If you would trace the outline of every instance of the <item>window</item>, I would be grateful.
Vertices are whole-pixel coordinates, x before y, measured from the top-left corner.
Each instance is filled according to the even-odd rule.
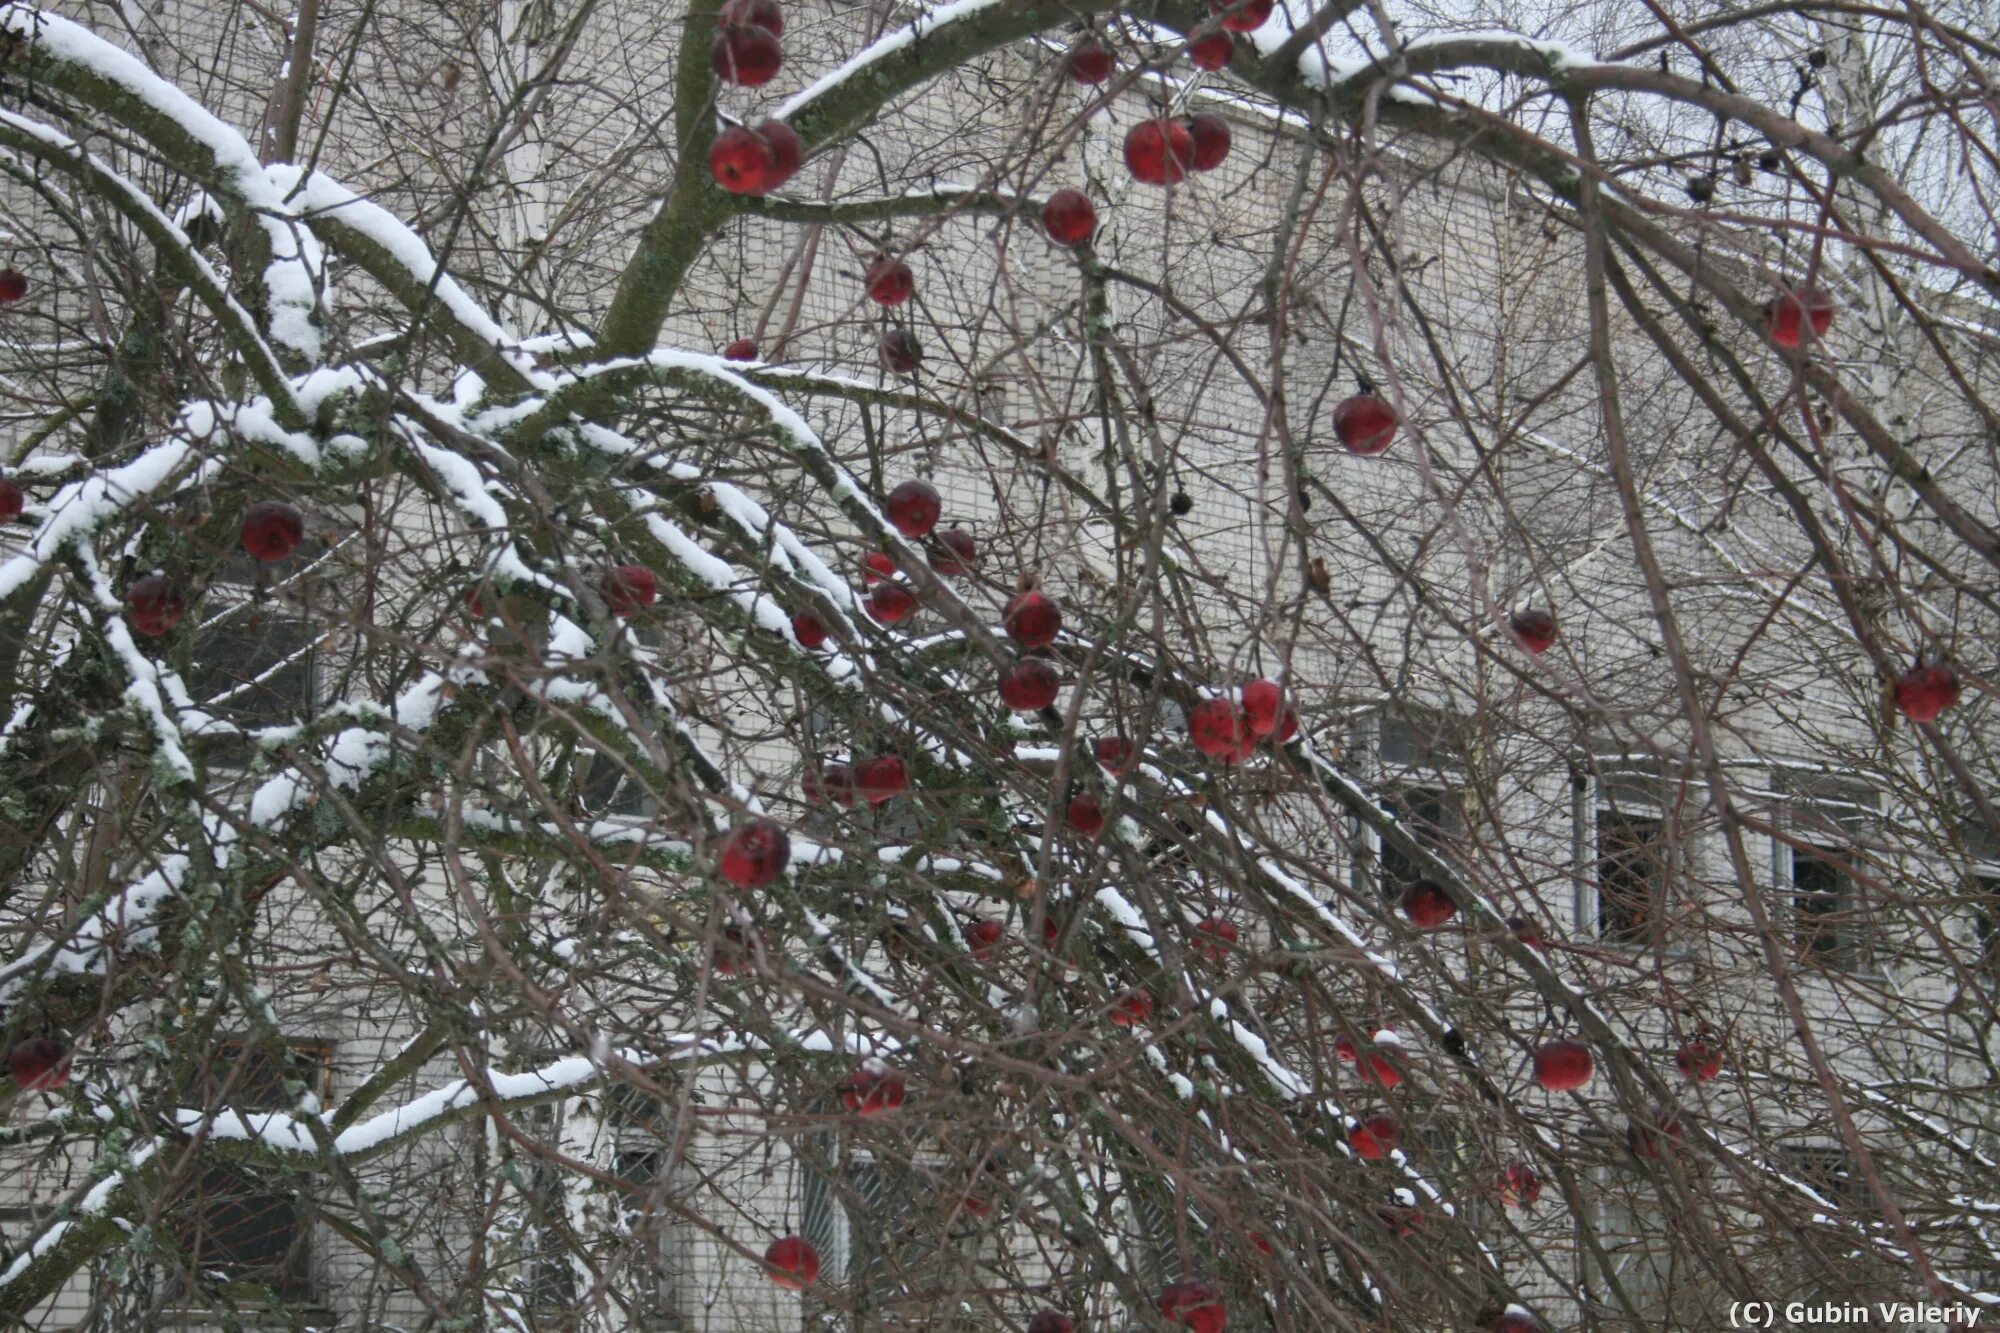
[[[1655,944],[1664,938],[1667,879],[1666,838],[1662,819],[1636,816],[1614,807],[1597,811],[1596,926],[1600,940],[1633,948]]]
[[[858,1326],[879,1333],[925,1330],[952,1333],[984,1326],[970,1322],[971,1294],[961,1289],[964,1235],[990,1223],[961,1207],[967,1168],[956,1162],[935,1164],[883,1159],[858,1151],[834,1167],[805,1169],[802,1185],[800,1232],[821,1256],[821,1285],[830,1292],[844,1286]],[[956,1216],[950,1235],[945,1220]]]
[[[1844,1148],[1838,1146],[1805,1144],[1786,1144],[1779,1147],[1778,1159],[1786,1174],[1810,1189],[1830,1206],[1850,1211],[1867,1209],[1870,1202],[1869,1191],[1854,1173],[1851,1160]]]
[[[1464,826],[1462,793],[1434,786],[1414,786],[1391,792],[1382,802],[1426,849],[1438,849]],[[1410,883],[1423,876],[1417,864],[1385,840],[1380,848],[1381,890],[1385,897],[1398,898]]]
[[[617,1198],[622,1228],[630,1243],[621,1255],[615,1290],[628,1301],[634,1327],[657,1330],[679,1328],[679,1280],[676,1220],[672,1212],[659,1206],[674,1190],[673,1172],[668,1165],[668,1137],[672,1127],[660,1121],[661,1104],[651,1097],[627,1086],[614,1087],[608,1104],[615,1137],[613,1171],[622,1187]]]
[[[1407,708],[1383,716],[1381,720],[1380,760],[1385,771],[1410,768],[1455,769],[1462,765],[1463,743],[1460,734],[1462,723],[1448,714],[1429,709]]]
[[[308,1301],[312,1294],[310,1214],[303,1192],[303,1177],[268,1169],[253,1170],[215,1161],[203,1161],[195,1170],[194,1187],[177,1200],[175,1226],[191,1275],[197,1275],[181,1295],[192,1296],[195,1282],[220,1286],[233,1293],[255,1297],[265,1292],[285,1301]],[[284,1087],[288,1079],[302,1083],[323,1101],[330,1095],[331,1046],[321,1043],[293,1043],[278,1057],[262,1043],[221,1042],[215,1057],[200,1070],[188,1092],[190,1102],[210,1112],[292,1111],[299,1100]]]
[[[1990,974],[2000,974],[2000,876],[1974,876],[1972,888],[1974,897],[1973,920],[1974,939],[1979,949],[1978,966]]]
[[[1864,844],[1879,813],[1879,801],[1872,788],[1846,775],[1817,772],[1781,772],[1777,775],[1782,794],[1781,818],[1791,837],[1774,841],[1777,882],[1782,899],[1788,895],[1795,951],[1802,961],[1828,968],[1850,970],[1871,965],[1874,933],[1855,877],[1857,849]]]
[[[1671,1315],[1677,1317],[1695,1313],[1681,1307],[1672,1299],[1677,1288],[1674,1250],[1665,1217],[1649,1196],[1640,1197],[1627,1188],[1609,1190],[1599,1199],[1595,1221],[1601,1260],[1596,1257],[1596,1280],[1590,1283],[1599,1310],[1610,1326],[1657,1328]],[[1689,1274],[1682,1275],[1678,1287],[1693,1289]]]
[[[248,567],[246,556],[223,564],[206,605],[215,612],[197,631],[192,642],[186,684],[195,703],[218,719],[248,729],[298,722],[309,711],[315,696],[315,631],[280,602],[252,597],[251,589],[260,575]],[[214,744],[210,757],[226,766],[245,763],[253,749],[247,741],[231,740]],[[306,563],[304,554],[296,554],[272,567],[280,578]]]

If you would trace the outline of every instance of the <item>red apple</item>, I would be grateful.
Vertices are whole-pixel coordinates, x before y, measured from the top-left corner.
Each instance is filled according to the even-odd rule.
[[[1234,41],[1227,32],[1217,31],[1196,39],[1188,45],[1189,58],[1197,68],[1208,71],[1219,70],[1228,64],[1233,57]]]
[[[991,1198],[981,1194],[966,1192],[959,1201],[959,1207],[962,1212],[971,1217],[982,1218],[989,1216],[993,1213],[995,1205]]]
[[[723,83],[749,87],[761,86],[775,76],[782,63],[782,50],[778,37],[765,27],[747,24],[720,27],[711,45],[711,65],[716,75]]]
[[[1283,701],[1283,690],[1280,685],[1267,679],[1255,679],[1242,686],[1242,707],[1250,732],[1259,737],[1270,735],[1276,730]]]
[[[1212,1283],[1199,1278],[1183,1278],[1166,1286],[1159,1299],[1159,1313],[1170,1323],[1183,1326],[1193,1333],[1221,1333],[1226,1324],[1226,1307],[1220,1292]]]
[[[1224,696],[1212,696],[1201,701],[1191,712],[1189,720],[1190,738],[1196,749],[1207,757],[1234,763],[1244,742],[1254,739],[1243,711],[1234,701]]]
[[[821,647],[828,638],[828,630],[812,610],[802,609],[792,615],[791,626],[794,636],[801,646],[809,650]]]
[[[1359,1057],[1359,1049],[1356,1042],[1346,1033],[1338,1033],[1335,1038],[1333,1048],[1337,1058],[1344,1063],[1356,1063]]]
[[[1508,1165],[1500,1174],[1496,1190],[1504,1207],[1527,1209],[1537,1202],[1542,1193],[1543,1182],[1533,1167],[1524,1162],[1516,1162]]]
[[[1540,951],[1545,949],[1543,937],[1538,927],[1526,918],[1516,916],[1508,918],[1506,925],[1515,938],[1526,947]]]
[[[1222,15],[1221,22],[1224,28],[1234,32],[1249,33],[1261,28],[1268,19],[1275,5],[1275,0],[1234,0],[1233,4],[1225,0],[1210,0],[1210,12]]]
[[[856,783],[853,769],[846,764],[831,763],[819,768],[807,767],[802,780],[802,788],[807,800],[816,805],[831,801],[845,808],[852,807],[856,798]]]
[[[12,305],[24,299],[28,292],[29,286],[26,276],[9,265],[0,270],[0,305]]]
[[[657,595],[657,579],[649,568],[636,564],[622,564],[611,569],[605,578],[602,590],[607,606],[616,617],[629,618],[655,603]]]
[[[784,21],[781,9],[774,0],[729,0],[721,8],[718,18],[720,25],[741,27],[750,26],[763,28],[776,37],[783,37]]]
[[[906,1090],[904,1079],[880,1060],[871,1058],[841,1081],[838,1091],[846,1109],[863,1117],[873,1116],[900,1108],[904,1101]]]
[[[27,1091],[57,1091],[67,1083],[71,1070],[71,1056],[60,1043],[50,1038],[42,1037],[23,1040],[15,1045],[9,1053],[10,1071],[18,1086]]]
[[[942,576],[951,577],[967,576],[978,568],[978,550],[976,541],[972,534],[959,527],[954,527],[936,535],[936,543],[944,549],[933,555],[931,562],[933,570]]]
[[[1231,146],[1231,134],[1227,121],[1221,116],[1211,112],[1204,112],[1189,119],[1187,123],[1193,147],[1192,168],[1197,171],[1211,171],[1225,160]]]
[[[1075,1325],[1070,1318],[1056,1311],[1046,1309],[1037,1313],[1028,1323],[1026,1333],[1074,1333]]]
[[[1044,658],[1028,657],[1021,659],[1001,674],[997,689],[1002,700],[1010,709],[1020,712],[1033,712],[1051,705],[1059,693],[1060,677],[1052,664]]]
[[[756,131],[770,147],[776,176],[768,188],[774,188],[787,182],[798,170],[802,160],[803,146],[795,130],[786,122],[768,119],[758,126]]]
[[[0,523],[12,522],[22,513],[25,502],[25,494],[14,481],[0,477]]]
[[[127,619],[133,631],[146,637],[160,637],[171,631],[181,620],[187,608],[187,598],[182,589],[160,572],[141,577],[129,586],[127,596]]]
[[[876,585],[867,595],[866,606],[871,616],[880,624],[889,625],[897,624],[909,618],[917,610],[918,600],[915,594],[903,584],[885,581]]]
[[[1836,308],[1832,298],[1815,288],[1807,287],[1773,297],[1763,309],[1769,335],[1774,344],[1787,349],[1796,349],[1804,342],[1823,336],[1830,329]]]
[[[733,341],[721,351],[724,359],[734,362],[750,362],[758,359],[759,351],[757,343],[751,339],[746,338]]]
[[[1399,1125],[1391,1115],[1377,1114],[1352,1124],[1349,1131],[1349,1143],[1356,1155],[1367,1162],[1384,1159],[1398,1144],[1400,1133]]]
[[[1550,611],[1538,608],[1524,608],[1511,613],[1509,624],[1512,633],[1523,648],[1532,654],[1539,655],[1547,651],[1558,638],[1557,622]]]
[[[879,350],[882,363],[891,372],[904,375],[913,375],[919,367],[923,353],[918,341],[909,331],[899,328],[890,330],[882,338]]]
[[[863,558],[863,576],[865,585],[872,587],[886,579],[894,578],[898,571],[894,559],[887,554],[882,552],[872,552]]]
[[[1195,929],[1197,949],[1206,960],[1215,963],[1226,961],[1241,936],[1236,925],[1224,917],[1212,915],[1198,923]]]
[[[913,540],[920,540],[931,532],[941,516],[941,498],[935,487],[925,481],[913,479],[902,482],[892,490],[887,501],[887,513],[891,522],[904,537]]]
[[[257,502],[247,510],[241,526],[240,534],[243,547],[253,558],[266,563],[280,561],[290,556],[302,542],[304,533],[303,517],[295,507],[283,501],[267,500]]]
[[[1372,1083],[1387,1090],[1399,1086],[1403,1076],[1399,1068],[1390,1055],[1381,1050],[1373,1050],[1357,1060],[1357,1071],[1364,1083]]]
[[[1677,1068],[1684,1077],[1695,1082],[1705,1082],[1718,1077],[1722,1066],[1722,1053],[1717,1046],[1701,1038],[1687,1040],[1679,1049],[1675,1058]]]
[[[1095,741],[1094,752],[1097,762],[1113,774],[1120,776],[1127,772],[1138,756],[1136,747],[1131,741],[1115,736],[1106,736]]]
[[[815,1282],[820,1268],[820,1259],[813,1246],[798,1235],[788,1235],[773,1242],[766,1250],[764,1260],[773,1282],[781,1288],[798,1291],[804,1290]]]
[[[1087,792],[1080,792],[1072,797],[1066,806],[1066,820],[1071,827],[1087,837],[1095,837],[1103,830],[1105,818],[1101,805],[1095,796]]]
[[[1534,1053],[1533,1064],[1536,1079],[1544,1089],[1554,1092],[1574,1091],[1587,1085],[1593,1076],[1594,1064],[1591,1053],[1587,1047],[1573,1040],[1559,1039],[1544,1044]]]
[[[908,789],[909,777],[904,761],[896,755],[884,755],[862,761],[854,768],[855,786],[861,797],[872,806],[880,806]]]
[[[720,873],[733,885],[743,890],[765,887],[779,878],[789,863],[790,843],[787,833],[773,821],[760,818],[736,828],[726,840],[719,861]]]
[[[1287,707],[1280,714],[1270,737],[1274,744],[1281,745],[1291,740],[1298,733],[1299,725],[1295,710]]]
[[[990,959],[997,953],[1004,935],[1004,927],[1000,921],[989,918],[980,918],[966,928],[965,935],[969,951],[974,958],[984,961]]]
[[[1457,913],[1457,905],[1441,885],[1428,879],[1418,879],[1409,885],[1401,899],[1401,908],[1406,917],[1419,929],[1430,930],[1441,927]]]
[[[1110,78],[1116,64],[1113,52],[1095,35],[1082,38],[1070,51],[1067,58],[1067,69],[1072,82],[1084,85],[1101,84]]]
[[[867,294],[872,301],[885,307],[894,307],[907,301],[914,293],[914,275],[908,264],[901,259],[885,255],[877,258],[870,266],[865,275]]]
[[[1176,185],[1187,176],[1195,155],[1193,139],[1186,125],[1178,120],[1154,119],[1139,122],[1128,132],[1124,147],[1125,161],[1132,176],[1141,183],[1162,186]]]
[[[1627,1140],[1630,1150],[1637,1157],[1651,1159],[1674,1156],[1683,1141],[1683,1132],[1677,1115],[1671,1109],[1662,1109],[1655,1113],[1650,1124],[1634,1120],[1628,1126]]]
[[[1914,722],[1921,724],[1933,722],[1944,711],[1956,704],[1961,692],[1959,677],[1954,669],[1941,663],[1915,666],[1898,678],[1894,685],[1893,694],[1896,707]]]
[[[1042,210],[1042,220],[1046,233],[1055,244],[1067,247],[1077,246],[1090,240],[1096,225],[1096,215],[1090,199],[1081,190],[1065,189],[1053,194]]]
[[[1136,988],[1127,991],[1116,1000],[1108,1016],[1111,1023],[1116,1026],[1129,1027],[1148,1021],[1152,1015],[1154,1007],[1152,997],[1148,992]]]
[[[1002,613],[1002,625],[1007,635],[1024,649],[1046,648],[1054,642],[1061,630],[1062,618],[1059,608],[1048,598],[1038,591],[1030,589],[1018,593],[1005,604]]]
[[[1275,1249],[1272,1243],[1262,1232],[1254,1231],[1248,1233],[1248,1238],[1253,1247],[1266,1257],[1274,1256]]]
[[[1371,393],[1361,393],[1346,398],[1335,407],[1332,417],[1333,428],[1340,443],[1349,451],[1362,456],[1377,456],[1391,445],[1399,424],[1394,410],[1384,401]]]
[[[765,138],[743,124],[725,128],[713,141],[709,154],[711,174],[716,183],[727,192],[749,196],[761,196],[777,185],[778,179],[777,161],[771,145]]]

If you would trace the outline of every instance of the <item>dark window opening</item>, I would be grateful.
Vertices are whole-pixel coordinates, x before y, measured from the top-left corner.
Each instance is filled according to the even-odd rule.
[[[1973,911],[1974,936],[1979,949],[1980,966],[1988,973],[2000,973],[2000,877],[1978,876],[1974,880],[1975,905]]]
[[[1437,850],[1448,836],[1458,831],[1461,823],[1461,803],[1459,793],[1433,787],[1408,787],[1389,795],[1381,802],[1426,849]],[[1380,852],[1381,890],[1386,898],[1398,899],[1410,883],[1424,876],[1424,872],[1413,860],[1387,841],[1383,839]]]
[[[309,624],[284,613],[277,605],[240,605],[200,629],[193,641],[186,683],[196,705],[219,719],[247,730],[304,721],[314,698],[314,634]],[[216,743],[210,755],[226,764],[244,762],[253,750],[249,741],[233,739]]]
[[[1832,967],[1849,968],[1863,961],[1863,933],[1849,883],[1836,862],[1835,853],[1818,849],[1793,849],[1792,854],[1792,888],[1796,944],[1805,959]]]
[[[1790,1175],[1831,1205],[1848,1210],[1865,1210],[1871,1201],[1869,1191],[1853,1170],[1851,1159],[1843,1148],[1835,1146],[1788,1144],[1780,1147],[1780,1161]]]
[[[216,1161],[202,1164],[195,1187],[178,1201],[175,1227],[193,1278],[254,1295],[266,1292],[286,1302],[312,1299],[311,1225],[301,1176],[274,1170],[253,1171]],[[260,1111],[292,1111],[297,1099],[284,1088],[287,1078],[304,1084],[323,1100],[327,1095],[332,1048],[321,1044],[294,1044],[279,1059],[261,1045],[225,1041],[189,1088],[190,1100],[203,1108],[251,1115]]]
[[[1597,924],[1599,937],[1607,942],[1638,947],[1658,941],[1664,924],[1666,873],[1664,825],[1660,819],[1631,816],[1613,808],[1598,811]]]

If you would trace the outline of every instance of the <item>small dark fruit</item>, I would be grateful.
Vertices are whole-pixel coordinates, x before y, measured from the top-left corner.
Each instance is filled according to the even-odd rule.
[[[136,580],[127,590],[127,619],[132,629],[143,636],[160,637],[171,631],[184,616],[187,606],[186,593],[162,573],[154,573]]]
[[[252,505],[246,512],[240,532],[243,548],[255,559],[268,563],[283,560],[295,552],[303,540],[304,524],[300,511],[284,501],[265,500]]]
[[[781,827],[767,819],[756,819],[735,829],[725,842],[719,862],[719,869],[724,879],[740,889],[763,888],[778,879],[789,863],[790,851],[789,837]]]

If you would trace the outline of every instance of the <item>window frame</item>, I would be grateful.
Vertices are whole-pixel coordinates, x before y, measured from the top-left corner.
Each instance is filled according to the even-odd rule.
[[[198,1177],[181,1197],[195,1208],[195,1216],[172,1227],[174,1243],[186,1254],[186,1271],[172,1274],[168,1307],[192,1311],[207,1308],[200,1295],[210,1273],[240,1264],[245,1273],[232,1275],[213,1287],[234,1301],[261,1304],[264,1292],[282,1302],[315,1304],[324,1290],[324,1277],[319,1268],[323,1248],[308,1194],[246,1188],[240,1194],[247,1204],[276,1202],[278,1214],[288,1219],[285,1270],[275,1283],[239,1258],[206,1256],[201,1245],[211,1196],[228,1187],[216,1184],[225,1177],[255,1185],[256,1178],[227,1162],[196,1161]],[[237,1093],[226,1101],[220,1095],[229,1078],[208,1081],[212,1071],[249,1053],[262,1059],[266,1042],[253,1034],[221,1036],[214,1044],[213,1057],[194,1072],[203,1078],[208,1090],[184,1089],[183,1097],[203,1112],[293,1111],[296,1107],[282,1100],[244,1099],[240,1080]],[[330,1104],[337,1043],[330,1038],[286,1035],[283,1039],[286,1056],[311,1058],[312,1092],[322,1105]],[[280,1079],[295,1071],[290,1065],[278,1071]],[[259,1209],[257,1219],[273,1209]]]
[[[1676,837],[1666,798],[1668,778],[1660,765],[1617,755],[1600,755],[1572,767],[1572,805],[1574,882],[1573,921],[1579,931],[1586,932],[1596,947],[1632,954],[1655,952],[1675,957],[1685,946],[1672,927],[1677,884],[1686,859],[1685,832]],[[1641,845],[1656,864],[1657,879],[1649,893],[1648,927],[1643,938],[1617,938],[1604,929],[1603,867],[1611,860],[1605,849],[1606,817],[1624,824],[1644,823],[1656,826],[1656,837]]]
[[[1771,874],[1778,911],[1773,919],[1783,921],[1784,938],[1795,962],[1805,966],[1809,977],[1816,969],[1848,975],[1881,975],[1885,969],[1880,927],[1848,866],[1855,862],[1869,822],[1886,819],[1880,788],[1852,771],[1780,767],[1773,771],[1774,823],[1784,836],[1771,836]],[[1828,867],[1838,880],[1829,914],[1847,918],[1851,940],[1826,951],[1805,941],[1797,871],[1802,857]]]
[[[1470,793],[1460,732],[1468,720],[1442,709],[1416,705],[1399,706],[1381,705],[1371,709],[1360,734],[1374,774],[1374,796],[1429,852],[1448,862],[1450,840],[1465,835],[1471,827]],[[1398,899],[1411,880],[1391,881],[1390,858],[1401,860],[1378,831],[1357,820],[1355,891],[1373,893],[1387,903]],[[1403,803],[1415,793],[1436,794],[1443,820],[1434,822],[1405,808]],[[1408,758],[1390,758],[1392,729],[1409,731]]]
[[[240,553],[221,564],[204,597],[201,619],[190,639],[182,681],[195,707],[241,730],[245,735],[213,737],[204,754],[210,769],[221,772],[248,772],[257,752],[247,734],[273,726],[295,725],[309,719],[322,704],[326,686],[321,668],[321,634],[313,622],[283,601],[263,595],[273,581],[287,580],[303,584],[309,567],[326,552],[309,537],[307,546],[273,567],[254,567]],[[196,687],[212,673],[226,670],[232,655],[228,636],[255,614],[271,617],[270,629],[296,629],[300,645],[249,677],[221,691]],[[237,716],[223,696],[263,690],[278,696],[265,682],[297,664],[304,676],[296,698],[299,716],[280,721]]]

